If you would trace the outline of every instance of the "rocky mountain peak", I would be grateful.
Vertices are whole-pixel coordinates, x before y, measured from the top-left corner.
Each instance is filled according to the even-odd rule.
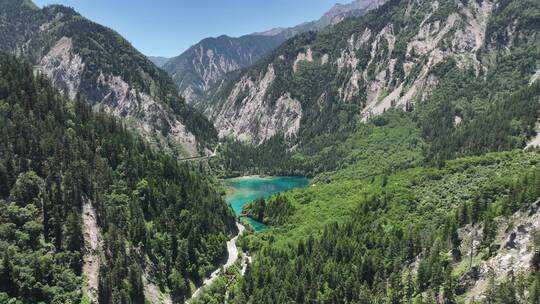
[[[278,27],[264,32],[255,33],[236,38],[224,35],[214,38],[205,38],[177,57],[173,58],[163,67],[173,78],[187,101],[203,109],[209,106],[203,103],[203,97],[210,89],[219,84],[226,74],[250,66],[268,54],[288,39],[302,33],[310,31],[317,31],[327,26],[339,23],[349,17],[362,15],[366,12],[381,5],[385,0],[358,0],[352,3],[343,5],[338,4],[318,20],[303,23],[297,26],[289,28]]]

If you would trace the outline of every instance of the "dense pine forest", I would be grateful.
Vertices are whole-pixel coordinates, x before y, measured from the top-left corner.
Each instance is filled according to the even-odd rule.
[[[245,251],[257,256],[243,278],[233,276],[223,281],[232,285],[227,296],[230,303],[464,303],[538,303],[540,296],[540,233],[523,222],[538,220],[540,189],[540,154],[536,151],[512,150],[523,146],[533,121],[526,118],[538,116],[539,100],[538,84],[504,97],[492,106],[495,110],[480,116],[473,124],[485,121],[484,134],[458,129],[446,137],[461,136],[474,145],[467,147],[461,144],[447,144],[445,148],[454,151],[442,160],[432,151],[440,151],[424,133],[416,113],[390,111],[358,129],[342,141],[336,141],[326,149],[302,148],[292,155],[290,161],[302,160],[315,176],[309,189],[293,191],[266,199],[258,199],[244,207],[243,213],[272,227],[266,232],[246,235],[240,241]],[[517,227],[523,227],[530,235],[531,263],[523,266],[533,271],[518,271],[502,278],[493,272],[481,276],[482,262],[495,260],[509,245],[505,235]],[[483,277],[486,282],[486,293],[475,294],[477,301],[469,292],[475,283],[468,278]],[[203,299],[207,303],[226,297],[218,287],[209,290]],[[489,135],[492,146],[486,145],[479,140]],[[482,153],[478,149],[486,151],[511,150],[510,152]],[[461,154],[481,156],[456,157]],[[515,127],[527,121],[522,129]],[[314,142],[325,143],[325,137]],[[521,107],[533,109],[521,112]],[[302,155],[299,151],[312,151]],[[465,123],[462,128],[471,128]]]
[[[87,253],[83,231],[83,206],[88,204],[96,211],[98,227],[102,232],[102,248],[99,253],[103,262],[99,267],[99,299],[101,303],[144,303],[143,276],[151,274],[157,285],[170,292],[176,301],[181,301],[191,292],[191,288],[226,255],[225,242],[235,229],[234,218],[204,168],[178,163],[171,157],[155,151],[142,139],[128,131],[123,124],[111,116],[93,112],[90,106],[82,100],[72,101],[60,95],[42,75],[35,75],[30,65],[8,55],[1,55],[0,60],[0,250],[0,303],[80,303],[83,297],[82,289],[83,281],[89,279],[82,276],[83,255]]]
[[[248,215],[256,212],[254,217],[276,225],[275,229],[262,235],[248,236],[243,241],[247,252],[258,252],[257,258],[231,297],[234,303],[384,303],[456,303],[470,286],[460,280],[465,273],[474,273],[478,260],[486,260],[494,256],[497,250],[506,245],[499,235],[500,229],[511,229],[512,223],[501,220],[521,211],[524,217],[531,212],[537,212],[538,205],[532,205],[540,196],[539,154],[535,152],[526,153],[517,151],[449,161],[442,169],[428,168],[409,169],[393,174],[358,180],[336,176],[333,182],[316,185],[309,190],[297,191],[273,198],[266,202],[259,200],[247,208]],[[519,273],[503,282],[491,283],[488,290],[492,293],[486,303],[537,303],[540,292],[540,271]],[[469,257],[471,246],[466,230],[472,227],[482,228],[482,232],[477,235],[473,265]],[[539,270],[540,252],[540,238],[535,238],[532,269]],[[281,209],[275,210],[276,201],[280,203]]]

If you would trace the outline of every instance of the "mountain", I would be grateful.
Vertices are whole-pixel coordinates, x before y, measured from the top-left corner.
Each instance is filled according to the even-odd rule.
[[[80,15],[71,8],[55,5],[40,9],[27,0],[5,0],[0,3],[0,50],[28,58],[40,71],[49,77],[57,88],[71,98],[80,98],[86,100],[98,110],[107,112],[123,118],[134,128],[159,147],[180,155],[192,156],[202,152],[210,144],[215,141],[215,131],[205,118],[186,104],[168,75],[153,64],[117,33],[112,30],[92,22]]]
[[[181,304],[194,291],[192,286],[202,283],[202,278],[227,256],[226,241],[236,230],[234,215],[223,199],[209,174],[188,164],[180,164],[169,155],[155,150],[144,138],[126,128],[123,122],[110,114],[94,112],[89,104],[80,100],[74,101],[57,91],[43,74],[35,73],[31,65],[14,57],[1,54],[0,60],[0,188],[0,303],[157,303],[158,299]]]
[[[27,0],[0,1],[0,49],[0,83],[0,303],[186,303],[330,303],[540,303],[540,147],[533,148],[540,138],[540,1],[531,0],[391,0],[361,16],[292,37],[251,66],[228,74],[204,94],[210,98],[206,112],[214,118],[221,140],[209,158],[182,161],[155,145],[177,134],[171,127],[185,122],[201,151],[217,139],[211,125],[182,101],[172,80],[113,31],[88,21],[69,8],[53,6],[40,9]],[[233,193],[214,176],[303,176],[309,178],[309,186],[259,198],[241,207],[239,220],[224,200],[223,193]],[[288,185],[289,181],[270,178],[238,179],[238,193],[253,187],[269,192]],[[261,222],[257,232],[250,224],[252,218]],[[348,7],[335,6],[335,12],[347,11]],[[264,37],[285,32],[278,28]]]
[[[348,4],[336,4],[318,20],[303,23],[297,26],[286,28],[275,28],[268,31],[256,34],[271,36],[276,36],[280,35],[286,39],[288,39],[307,31],[318,31],[328,26],[334,25],[343,21],[348,18],[358,17],[363,15],[369,11],[378,7],[385,3],[387,0],[356,0]]]
[[[233,38],[226,36],[222,36],[215,38],[208,38],[191,47],[179,56],[170,59],[163,67],[166,72],[170,74],[182,93],[189,103],[196,105],[201,102],[200,98],[207,91],[227,73],[241,69],[243,67],[251,65],[263,56],[280,45],[283,41],[283,37],[277,36],[248,35],[237,38]]]
[[[304,33],[294,37],[254,65],[235,75],[229,76],[220,87],[210,93],[208,113],[222,138],[229,136],[257,146],[277,135],[291,142],[306,140],[322,134],[332,134],[361,120],[366,121],[394,107],[410,111],[427,103],[423,103],[437,87],[448,82],[449,78],[461,73],[460,81],[490,88],[492,93],[512,91],[529,82],[539,69],[538,50],[538,28],[535,17],[520,13],[515,1],[471,1],[465,2],[443,1],[392,1],[360,18],[349,19],[321,31]],[[452,123],[473,118],[474,106],[458,100],[463,97],[458,92],[451,92],[454,97]],[[482,91],[483,107],[495,96]],[[520,67],[513,66],[513,61],[520,61]],[[510,23],[517,19],[515,27]]]
[[[148,56],[148,59],[153,62],[156,66],[161,68],[162,67],[171,59],[169,58],[157,56]]]
[[[249,203],[243,207],[242,214],[267,224],[266,231],[245,235],[240,242],[243,250],[253,259],[251,265],[241,275],[224,277],[219,285],[207,291],[199,303],[534,303],[540,300],[540,150],[531,148],[539,137],[535,127],[540,121],[540,49],[540,2],[525,0],[438,1],[394,0],[360,18],[347,20],[321,31],[296,36],[250,68],[228,76],[219,89],[211,92],[216,106],[209,110],[224,141],[213,166],[224,175],[296,175],[313,177],[309,186]]]
[[[204,39],[180,55],[169,60],[163,67],[172,77],[188,102],[202,108],[206,108],[202,97],[208,90],[222,79],[225,74],[242,69],[253,64],[276,48],[288,39],[300,33],[311,31],[317,31],[329,25],[338,23],[349,17],[359,16],[383,3],[383,0],[358,0],[350,4],[344,5],[337,4],[319,20],[302,24],[296,27],[275,29],[261,33],[257,33],[236,38],[225,36]]]

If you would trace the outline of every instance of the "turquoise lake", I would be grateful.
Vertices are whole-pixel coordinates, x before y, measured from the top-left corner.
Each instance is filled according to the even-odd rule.
[[[236,214],[240,216],[241,212],[242,206],[260,197],[268,197],[278,193],[297,188],[307,187],[309,184],[309,179],[304,177],[243,177],[224,180],[224,184],[227,189],[225,200],[233,209]],[[265,229],[265,225],[249,218],[246,218],[257,231],[261,231]]]

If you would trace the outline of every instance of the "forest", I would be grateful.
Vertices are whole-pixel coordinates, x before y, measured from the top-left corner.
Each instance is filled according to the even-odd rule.
[[[117,33],[87,20],[70,8],[52,5],[41,10],[27,0],[1,2],[0,21],[0,49],[12,53],[24,48],[20,57],[0,53],[0,303],[92,303],[84,287],[91,279],[84,274],[85,260],[92,252],[88,245],[91,211],[96,214],[99,264],[97,295],[98,303],[148,303],[147,292],[149,281],[176,303],[183,303],[227,257],[227,241],[238,232],[233,212],[223,199],[224,189],[218,179],[252,174],[306,176],[311,178],[310,186],[255,200],[243,207],[242,214],[269,226],[257,234],[249,226],[236,244],[253,259],[243,272],[239,261],[191,303],[439,303],[540,304],[540,232],[533,229],[540,210],[540,150],[525,148],[540,118],[540,81],[530,76],[538,74],[540,2],[532,0],[499,0],[486,23],[485,46],[476,50],[468,63],[457,53],[431,67],[426,77],[434,84],[424,96],[415,98],[402,109],[389,109],[364,121],[361,113],[367,102],[367,81],[374,81],[386,56],[395,60],[394,81],[409,87],[428,58],[419,56],[409,75],[404,70],[409,40],[425,20],[443,23],[464,1],[437,1],[437,9],[431,14],[432,1],[427,1],[406,16],[408,1],[391,0],[365,17],[349,19],[325,30],[298,35],[253,66],[233,74],[209,93],[210,103],[222,98],[241,75],[256,79],[272,63],[277,77],[264,96],[274,100],[288,92],[301,103],[303,114],[298,134],[286,138],[280,133],[256,147],[229,137],[218,143],[217,133],[208,119],[185,104],[171,78],[157,68]],[[201,161],[181,162],[133,132],[128,123],[92,108],[95,81],[101,71],[120,76],[137,89],[158,99],[170,115],[177,116],[201,142],[200,150],[217,144],[217,156]],[[396,39],[392,53],[385,42],[370,63],[371,44],[356,48],[357,67],[366,73],[358,88],[360,93],[346,103],[339,99],[339,91],[352,76],[352,69],[310,62],[293,63],[298,54],[310,48],[318,59],[324,54],[336,60],[352,35],[361,35],[365,27],[379,33],[390,22]],[[71,101],[32,66],[62,36],[72,36],[74,47],[87,64],[81,79],[88,85]],[[517,245],[507,236],[526,234],[526,271],[486,271],[487,265]],[[54,20],[54,26],[42,36],[39,25]],[[484,289],[476,295],[471,291],[481,279]]]
[[[479,266],[505,248],[500,231],[513,229],[513,218],[535,213],[534,204],[540,196],[539,151],[522,152],[527,142],[536,133],[535,126],[540,114],[540,85],[529,80],[538,61],[538,41],[527,41],[519,46],[490,55],[490,68],[479,75],[472,69],[462,69],[453,58],[439,64],[431,71],[439,80],[437,87],[410,112],[391,110],[363,124],[358,119],[341,126],[339,131],[303,137],[302,133],[290,143],[277,136],[255,148],[231,140],[222,147],[222,160],[213,166],[223,175],[262,174],[310,175],[314,179],[308,189],[295,190],[267,199],[258,199],[244,208],[243,213],[272,226],[267,232],[245,235],[240,241],[245,251],[257,257],[243,278],[234,281],[227,294],[230,303],[387,303],[463,303],[470,296],[466,278],[477,274]],[[495,273],[488,273],[486,290],[480,303],[540,303],[540,232],[530,231],[533,254],[528,272],[516,272],[503,279]],[[514,5],[502,5],[489,30],[493,35],[516,14]],[[214,288],[205,295],[206,299],[216,299],[225,296]],[[466,233],[472,231],[482,231],[474,238]],[[532,26],[530,19],[523,26]]]
[[[540,196],[539,153],[514,151],[459,159],[449,162],[442,168],[411,168],[392,174],[357,180],[335,176],[332,182],[285,194],[285,198],[271,198],[270,201],[287,201],[282,212],[271,211],[276,208],[259,200],[247,210],[264,210],[266,217],[294,210],[284,221],[275,222],[273,229],[260,235],[248,235],[241,242],[247,252],[257,252],[257,257],[243,279],[233,289],[230,298],[233,303],[273,303],[272,298],[279,303],[436,303],[438,298],[442,303],[460,303],[467,288],[459,280],[464,274],[475,269],[470,267],[492,256],[503,245],[497,233],[512,223],[499,221],[517,212],[528,214],[529,208]],[[504,282],[492,283],[489,289],[492,293],[486,303],[538,303],[540,292],[540,271],[529,273],[515,273],[515,277]],[[470,265],[470,244],[465,240],[463,227],[479,227],[484,232],[477,236],[479,244],[474,255],[474,264]],[[540,239],[536,238],[534,245],[537,250],[530,269],[539,269],[540,253]]]
[[[143,276],[150,272],[155,276],[156,284],[178,301],[191,294],[192,288],[226,256],[225,241],[236,231],[234,215],[222,199],[213,179],[202,166],[178,163],[170,156],[154,150],[145,140],[129,131],[117,119],[102,113],[95,113],[84,99],[71,101],[57,92],[42,75],[35,75],[31,65],[8,55],[0,55],[0,62],[0,265],[0,303],[80,303],[85,297],[81,288],[85,279],[82,273],[83,256],[86,252],[82,216],[83,205],[88,204],[96,211],[98,224],[101,229],[103,245],[99,281],[99,300],[104,303],[144,303]]]

